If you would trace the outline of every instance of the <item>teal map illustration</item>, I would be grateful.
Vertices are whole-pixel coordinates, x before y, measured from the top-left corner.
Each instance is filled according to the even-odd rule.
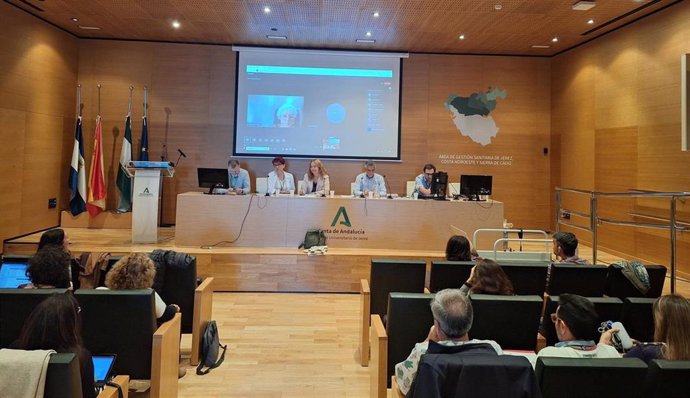
[[[497,99],[505,99],[507,96],[507,92],[499,88],[489,88],[487,92],[472,93],[469,97],[464,97],[453,94],[450,95],[444,105],[452,114],[454,124],[461,134],[484,146],[490,144],[492,139],[498,134],[499,129],[490,113],[496,109],[497,103]]]

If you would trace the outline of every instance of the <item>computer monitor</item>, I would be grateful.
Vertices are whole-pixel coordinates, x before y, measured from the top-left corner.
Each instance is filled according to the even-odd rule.
[[[447,184],[448,180],[448,176],[446,172],[439,171],[432,174],[432,179],[430,189],[432,198],[436,200],[445,200],[446,196]]]
[[[470,200],[480,200],[480,195],[491,195],[492,191],[492,176],[488,175],[460,175],[460,194],[467,197]]]
[[[198,179],[199,187],[205,188],[209,188],[209,194],[213,193],[214,188],[228,188],[229,182],[229,178],[228,169],[224,168],[223,169],[209,168],[197,168],[198,175]]]

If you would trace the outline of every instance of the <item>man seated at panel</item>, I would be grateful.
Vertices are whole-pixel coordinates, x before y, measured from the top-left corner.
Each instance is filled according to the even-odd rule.
[[[604,343],[595,343],[599,340],[598,331],[598,316],[593,303],[585,297],[573,294],[560,294],[559,299],[559,305],[554,313],[550,314],[551,320],[555,325],[556,332],[559,342],[553,347],[546,347],[539,351],[538,356],[555,357],[590,358],[621,358],[615,348]]]
[[[355,182],[354,195],[363,197],[368,196],[371,191],[374,196],[384,196],[387,194],[384,177],[379,174],[375,173],[376,166],[373,160],[367,160],[364,164],[365,171],[357,176]]]
[[[423,168],[423,173],[417,176],[415,180],[414,192],[418,193],[418,198],[429,198],[433,197],[431,190],[432,175],[437,171],[433,164],[425,164]]]
[[[247,194],[251,192],[250,177],[248,171],[241,168],[239,160],[232,158],[228,161],[229,188],[227,192],[229,194]]]
[[[556,261],[560,263],[579,264],[588,264],[587,260],[577,256],[578,239],[576,238],[575,234],[568,232],[558,232],[553,235],[553,252],[556,257]]]
[[[420,358],[428,351],[430,340],[440,345],[449,347],[458,346],[463,346],[467,347],[474,346],[479,350],[486,350],[487,355],[503,354],[501,347],[495,341],[485,340],[469,339],[468,334],[473,322],[473,309],[469,298],[458,289],[444,289],[435,294],[431,302],[431,306],[434,322],[425,341],[417,343],[406,360],[395,365],[395,374],[397,382],[402,393],[407,395],[417,374]],[[461,352],[453,355],[462,355]],[[474,355],[478,352],[473,350]]]

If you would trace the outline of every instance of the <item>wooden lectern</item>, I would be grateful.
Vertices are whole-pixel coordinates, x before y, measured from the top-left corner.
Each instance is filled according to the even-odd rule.
[[[159,212],[158,208],[159,204],[161,177],[172,177],[174,174],[174,167],[168,162],[140,161],[133,161],[128,163],[126,168],[128,177],[134,178],[132,209],[132,243],[157,243],[158,239],[158,220]]]

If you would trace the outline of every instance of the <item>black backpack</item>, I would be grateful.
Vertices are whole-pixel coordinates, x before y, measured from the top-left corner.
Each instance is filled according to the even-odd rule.
[[[307,231],[305,235],[304,242],[297,248],[301,249],[303,246],[305,249],[309,249],[314,246],[325,246],[327,239],[325,234],[323,230],[319,229],[313,229]]]
[[[220,344],[217,326],[215,321],[211,320],[207,324],[202,337],[202,348],[201,359],[196,371],[197,375],[204,375],[210,372],[210,370],[220,366],[224,360],[227,345],[224,346]],[[219,360],[218,357],[219,349],[222,348],[222,353]],[[209,367],[205,370],[201,370],[204,366]]]

